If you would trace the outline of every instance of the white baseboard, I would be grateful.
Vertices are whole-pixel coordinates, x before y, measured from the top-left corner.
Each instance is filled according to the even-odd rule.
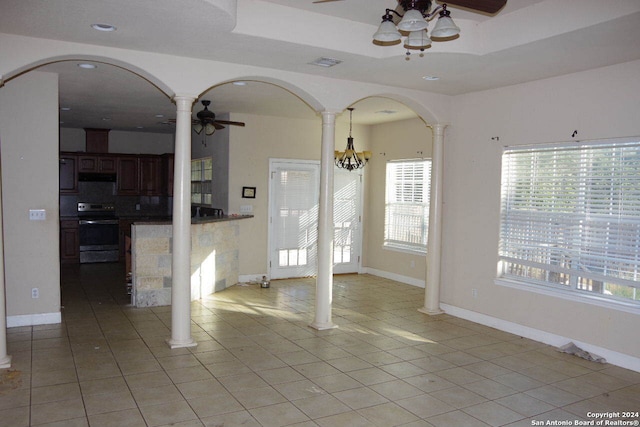
[[[362,273],[365,274],[370,274],[392,280],[402,283],[418,287],[425,288],[425,279],[417,279],[410,277],[384,271],[375,269],[368,267],[364,267]]]
[[[57,312],[55,313],[49,313],[33,314],[25,315],[7,316],[7,328],[13,327],[28,326],[40,325],[47,324],[54,324],[61,323],[61,312]]]
[[[238,280],[239,283],[254,283],[259,282],[261,281],[263,276],[268,276],[266,275],[268,274],[265,273],[261,274],[255,274],[243,275],[239,275]]]
[[[621,353],[566,337],[543,331],[500,319],[480,313],[446,304],[441,303],[441,307],[447,314],[517,335],[550,345],[555,347],[559,347],[571,342],[584,350],[601,357],[605,358],[608,363],[628,369],[640,372],[640,358]]]

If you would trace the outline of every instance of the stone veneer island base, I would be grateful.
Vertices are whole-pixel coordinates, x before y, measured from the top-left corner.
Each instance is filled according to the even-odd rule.
[[[193,220],[191,227],[192,250],[191,255],[191,301],[224,289],[237,283],[239,271],[238,251],[239,219],[253,218],[250,216],[231,216],[229,217],[213,217]],[[172,269],[172,224],[168,222],[141,222],[132,224],[131,237],[132,282],[132,304],[137,307],[167,306],[171,304]]]

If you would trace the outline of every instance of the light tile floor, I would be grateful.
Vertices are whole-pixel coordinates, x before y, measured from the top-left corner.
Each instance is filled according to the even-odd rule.
[[[200,345],[189,349],[169,349],[164,340],[170,336],[170,307],[138,309],[127,306],[122,284],[123,270],[121,264],[62,266],[63,324],[8,329],[9,354],[14,358],[11,370],[0,370],[0,426],[184,426],[320,426],[324,427],[393,426],[417,427],[422,426],[531,426],[537,421],[591,420],[587,412],[640,410],[640,373],[563,354],[545,345],[447,315],[430,317],[416,311],[423,303],[423,289],[368,275],[335,276],[333,313],[338,329],[319,332],[307,326],[313,318],[314,279],[274,280],[269,289],[238,285],[192,304],[192,335]]]

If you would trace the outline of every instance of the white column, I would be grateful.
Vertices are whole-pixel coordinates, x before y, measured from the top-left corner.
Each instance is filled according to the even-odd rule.
[[[441,240],[442,232],[442,187],[444,140],[444,130],[447,125],[436,124],[431,126],[433,134],[431,183],[428,238],[426,279],[424,307],[418,311],[431,315],[435,315],[443,313],[440,307]]]
[[[333,272],[333,248],[334,232],[333,209],[333,181],[335,138],[335,112],[324,111],[322,115],[321,169],[320,180],[319,219],[317,248],[318,254],[318,268],[316,286],[315,313],[315,319],[310,327],[320,330],[330,329],[337,327],[332,322],[331,308],[332,300]]]
[[[191,151],[191,119],[192,105],[196,98],[187,96],[174,96],[177,108],[175,144],[174,171],[173,215],[172,230],[172,265],[171,338],[166,341],[171,348],[192,347],[198,344],[191,338],[191,273],[190,269],[191,261],[191,202],[190,185]]]
[[[2,197],[1,188],[2,184],[1,175],[1,168],[0,171],[0,368],[11,368],[11,356],[7,356],[7,340],[6,305],[6,297],[4,267],[4,242],[2,230],[3,219],[2,210]]]

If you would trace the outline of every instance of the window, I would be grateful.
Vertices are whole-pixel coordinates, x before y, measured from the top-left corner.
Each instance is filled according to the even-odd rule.
[[[387,162],[385,224],[384,247],[422,253],[426,253],[428,232],[431,160],[416,159],[412,160],[391,161]]]
[[[212,160],[211,156],[206,158],[196,159],[191,160],[191,204],[204,205],[211,206],[212,202]]]
[[[636,304],[640,302],[640,140],[601,141],[587,144],[546,146],[522,148],[507,148],[503,154],[499,262],[499,276],[527,285],[565,290],[575,297],[579,294]]]

